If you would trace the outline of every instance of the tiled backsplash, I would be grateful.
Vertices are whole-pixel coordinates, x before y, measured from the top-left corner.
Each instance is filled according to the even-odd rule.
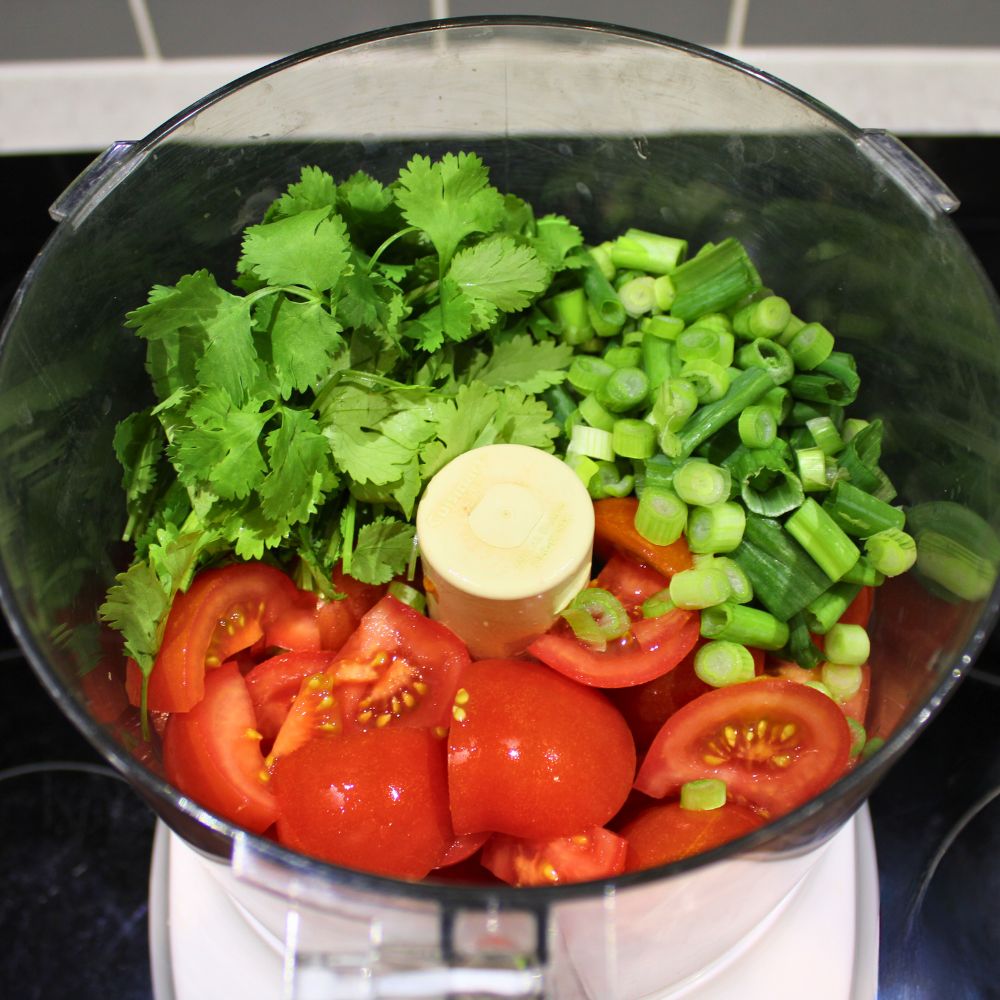
[[[859,124],[915,134],[1000,134],[1000,0],[655,0],[550,0],[536,3],[447,0],[201,0],[2,0],[0,43],[0,152],[99,149],[119,138],[138,138],[194,99],[274,58],[334,39],[395,24],[451,16],[494,14],[535,14],[613,22],[681,38],[725,51],[811,92]]]

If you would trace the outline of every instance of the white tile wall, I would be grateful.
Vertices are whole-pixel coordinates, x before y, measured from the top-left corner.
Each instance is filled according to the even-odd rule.
[[[257,10],[255,0],[233,0],[241,23],[218,16],[193,18],[203,0],[119,0],[119,39],[105,38],[104,53],[92,40],[80,42],[75,59],[66,30],[47,35],[41,9],[50,0],[5,0],[5,31],[0,39],[0,153],[101,150],[115,140],[139,138],[185,106],[222,85],[293,50],[356,31],[408,20],[443,17],[458,12],[531,12],[566,15],[567,5],[561,1],[486,5],[472,0],[386,0],[358,6],[351,1],[285,0],[280,9],[290,24],[280,31]],[[834,37],[822,18],[788,17],[815,5],[794,0],[718,0],[709,18],[698,0],[663,0],[655,5],[649,24],[642,24],[641,3],[624,8],[632,25],[681,32],[683,37],[719,48],[812,94],[858,124],[908,134],[1000,134],[1000,4],[995,0],[953,0],[948,5],[908,0],[848,0],[854,34],[842,30]],[[614,22],[618,7],[603,0],[574,0],[572,11],[580,17]],[[923,38],[915,24],[929,37],[950,40],[952,44],[888,44]],[[934,31],[931,7],[947,20],[948,30]],[[887,4],[911,16],[887,20]],[[874,11],[870,24],[863,17],[866,5]],[[284,46],[264,47],[275,38]]]

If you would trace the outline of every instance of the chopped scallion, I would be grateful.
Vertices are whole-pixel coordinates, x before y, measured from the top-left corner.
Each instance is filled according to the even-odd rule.
[[[754,680],[755,672],[754,658],[745,646],[739,643],[723,640],[714,640],[706,643],[697,650],[694,660],[694,673],[705,683],[717,688]]]
[[[859,624],[836,623],[827,631],[824,643],[824,651],[828,660],[838,664],[859,666],[867,662],[870,654],[870,641],[866,629]]]
[[[721,808],[726,804],[727,796],[727,786],[723,780],[714,778],[707,778],[688,781],[681,785],[679,805],[682,809],[694,811],[708,811]]]
[[[662,487],[652,487],[647,484],[639,499],[634,521],[635,529],[642,537],[656,545],[669,545],[676,541],[684,533],[688,519],[688,508],[673,490]]]
[[[746,520],[746,515],[742,506],[733,502],[724,502],[709,506],[699,506],[689,512],[686,535],[690,549],[695,553],[727,553],[735,549],[740,543],[743,537]]]

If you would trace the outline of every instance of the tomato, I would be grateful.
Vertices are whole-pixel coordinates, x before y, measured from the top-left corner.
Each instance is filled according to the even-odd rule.
[[[318,609],[315,595],[303,593],[297,602],[289,608],[267,628],[264,638],[265,647],[269,649],[280,649],[298,651],[317,651],[323,649],[321,631],[318,619]]]
[[[683,782],[712,776],[726,781],[730,799],[752,805],[769,818],[785,814],[819,793],[845,772],[852,738],[844,715],[838,705],[820,691],[780,678],[763,678],[706,692],[670,716],[653,742],[640,769],[635,785],[638,790],[657,798],[678,793]]]
[[[448,867],[465,861],[471,857],[484,845],[491,835],[487,830],[477,833],[454,837],[452,842],[446,850],[444,855],[440,860],[437,866],[439,868]]]
[[[280,654],[254,666],[246,675],[246,681],[254,707],[258,730],[266,741],[274,740],[306,678],[324,671],[329,668],[334,659],[334,653],[316,651],[297,651]]]
[[[268,827],[277,819],[277,802],[262,777],[264,765],[251,699],[244,679],[235,664],[225,664],[206,675],[204,697],[191,711],[170,715],[163,737],[163,757],[166,776],[181,791],[209,810],[258,834]]]
[[[344,645],[356,628],[361,616],[355,618],[346,600],[319,600],[316,609],[316,620],[320,635],[320,649],[336,652]]]
[[[354,733],[311,740],[295,752],[280,758],[275,765],[273,783],[280,811],[277,826],[278,840],[287,846],[326,861],[384,875],[413,879],[425,877],[440,861],[453,839],[449,818],[444,740],[423,729],[389,727],[365,733]]]
[[[764,820],[748,808],[732,802],[711,810],[683,810],[678,802],[650,806],[619,829],[619,834],[627,843],[626,871],[634,871],[666,864],[710,850],[750,833],[763,825]]]
[[[91,716],[101,723],[109,724],[117,721],[128,707],[129,703],[123,682],[125,678],[125,665],[120,658],[110,656],[101,658],[95,666],[80,677],[80,688]]]
[[[626,722],[601,692],[578,684],[540,664],[516,660],[487,660],[474,662],[467,670],[458,696],[448,744],[449,793],[454,831],[459,835],[487,830],[533,839],[569,836],[589,827],[602,826],[616,813],[628,796],[635,768],[635,749]]]
[[[151,711],[184,712],[191,710],[203,697],[206,669],[214,668],[238,652],[254,644],[271,624],[296,602],[299,593],[290,579],[279,570],[261,563],[248,562],[200,572],[186,593],[177,595],[169,612],[161,644],[153,666],[148,685],[148,706]],[[128,694],[133,704],[138,704],[141,687],[141,675],[137,667],[131,666],[127,679]]]
[[[617,552],[627,554],[641,563],[648,565],[668,579],[677,573],[692,567],[693,561],[684,536],[669,545],[654,545],[639,534],[633,525],[639,501],[634,497],[601,499],[594,504],[595,524],[595,552],[606,558]]]
[[[332,575],[332,582],[338,593],[345,595],[344,598],[329,603],[341,604],[355,622],[359,621],[369,610],[377,604],[386,593],[387,585],[375,585],[363,583],[344,573],[340,564]]]
[[[871,671],[868,663],[861,666],[862,682],[858,690],[851,698],[839,703],[845,715],[864,725],[866,717],[871,683]],[[802,684],[821,679],[820,671],[807,669],[792,661],[772,661],[768,667],[768,673],[772,676],[781,677]]]
[[[482,854],[482,865],[505,882],[515,886],[554,885],[608,878],[622,873],[625,865],[627,845],[625,840],[605,828],[597,827],[572,836],[541,840],[527,840],[496,833],[487,843]]]
[[[609,642],[606,651],[597,651],[575,637],[567,625],[560,621],[548,632],[529,645],[527,652],[553,669],[582,684],[606,688],[626,687],[642,683],[664,674],[676,667],[694,647],[700,637],[700,616],[697,612],[674,609],[659,617],[634,621],[629,634],[621,639]]]
[[[840,623],[860,625],[867,629],[874,604],[874,588],[870,586],[863,586],[839,620]]]
[[[601,570],[595,582],[597,587],[607,590],[622,602],[632,619],[642,618],[641,604],[648,598],[667,588],[669,583],[664,576],[654,570],[640,564],[625,556],[615,554]]]

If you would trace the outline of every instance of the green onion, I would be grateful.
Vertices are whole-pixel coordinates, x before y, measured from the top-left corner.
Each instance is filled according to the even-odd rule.
[[[844,664],[833,662],[825,662],[821,669],[821,681],[829,691],[834,700],[842,703],[849,700],[861,687],[863,680],[863,675],[859,664]]]
[[[651,312],[655,306],[655,290],[653,277],[645,275],[629,279],[617,289],[620,300],[628,316],[635,318]]]
[[[713,566],[692,568],[675,574],[670,581],[669,591],[671,599],[677,607],[687,610],[697,610],[716,605],[728,599],[730,592],[726,574],[721,570]]]
[[[686,533],[689,547],[693,553],[723,553],[730,552],[740,544],[744,533],[746,517],[743,507],[734,502],[724,502],[708,507],[697,507],[689,512]]]
[[[642,616],[647,619],[659,617],[675,609],[676,606],[670,597],[669,587],[659,592],[644,600],[641,606]]]
[[[604,319],[601,312],[593,303],[588,301],[587,308],[588,316],[595,338],[609,338],[614,337],[621,331],[622,326]],[[595,341],[598,346],[592,347],[594,340],[589,340],[581,345],[581,350],[600,350],[600,340]],[[624,308],[621,312],[624,316]]]
[[[851,733],[851,743],[849,754],[851,758],[857,757],[862,751],[865,745],[867,739],[867,735],[863,725],[852,717],[847,716],[846,720]]]
[[[695,654],[694,663],[694,672],[703,682],[713,687],[718,688],[753,680],[755,676],[755,668],[753,656],[744,645],[724,640],[713,640],[700,647]]]
[[[573,427],[568,451],[585,455],[591,458],[607,461],[612,461],[614,457],[613,442],[612,434],[601,429],[580,424]]]
[[[869,421],[857,418],[849,418],[845,420],[842,432],[842,436],[845,444],[851,441],[860,431],[869,426]]]
[[[683,364],[680,372],[680,376],[690,382],[694,387],[698,400],[703,403],[711,403],[722,399],[727,392],[731,384],[731,380],[728,369],[710,360],[690,361]]]
[[[620,601],[607,590],[592,588],[586,588],[577,595],[568,607],[561,612],[561,616],[565,619],[578,639],[595,649],[603,652],[609,639],[620,638],[628,633],[631,626],[629,617]]]
[[[782,331],[778,334],[777,341],[786,347],[800,330],[806,325],[805,321],[792,314]]]
[[[860,584],[848,582],[842,581],[834,584],[808,604],[805,610],[806,621],[810,631],[817,634],[826,634],[839,620],[856,597],[860,590]]]
[[[634,522],[635,529],[642,537],[656,545],[668,545],[678,540],[686,528],[688,519],[688,508],[673,490],[660,487],[652,487],[647,484],[642,493],[637,506]]]
[[[602,407],[594,395],[587,395],[579,403],[579,412],[588,425],[608,432],[612,431],[617,417]]]
[[[816,445],[827,455],[834,455],[843,449],[844,443],[832,419],[828,416],[819,416],[806,421],[805,425],[808,429]]]
[[[586,294],[581,286],[553,295],[544,304],[556,323],[562,340],[573,346],[581,345],[594,334],[588,315]]]
[[[712,565],[724,571],[730,584],[730,594],[729,601],[736,604],[744,604],[753,600],[753,589],[749,579],[740,566],[731,557],[712,554],[693,554],[693,562],[695,566]]]
[[[798,611],[788,620],[789,638],[784,653],[786,657],[793,660],[805,669],[812,669],[818,666],[823,660],[823,653],[814,642],[810,633],[804,611]]]
[[[577,474],[584,486],[589,488],[591,482],[599,467],[597,462],[585,455],[568,452],[564,460],[567,465]]]
[[[823,507],[835,522],[848,534],[863,539],[889,528],[902,529],[905,523],[905,515],[902,509],[891,506],[850,484],[842,480],[837,482],[824,502]]]
[[[728,316],[722,312],[705,313],[697,318],[692,325],[698,327],[711,329],[719,333],[732,333],[732,324]]]
[[[801,504],[804,497],[803,489],[797,477],[788,469],[783,457],[780,443],[765,449],[749,449],[744,446],[738,448],[721,463],[730,469],[734,482],[747,509],[753,513],[773,517],[795,509]]]
[[[676,292],[674,284],[669,275],[659,275],[654,280],[654,300],[655,308],[662,311],[666,311],[670,309],[676,296]]]
[[[872,737],[867,740],[861,753],[862,760],[868,760],[885,745],[885,740],[881,737]]]
[[[612,370],[627,368],[637,368],[641,365],[642,355],[641,347],[636,345],[619,345],[610,347],[603,353],[603,359],[606,364],[610,365]]]
[[[649,380],[650,390],[654,391],[669,378],[673,376],[675,371],[675,353],[674,346],[670,341],[662,339],[650,333],[641,333],[641,367],[646,373]]]
[[[733,328],[736,333],[748,339],[766,338],[772,339],[778,336],[786,327],[791,317],[791,310],[788,301],[779,296],[771,295],[752,302],[740,309],[733,317]]]
[[[595,390],[596,399],[604,408],[613,413],[622,413],[639,407],[647,398],[649,391],[649,381],[647,375],[641,369],[634,367],[616,368],[602,385]]]
[[[726,640],[767,650],[780,650],[787,644],[789,637],[789,626],[766,611],[728,602],[703,609],[701,613],[701,635],[706,638]]]
[[[729,499],[731,480],[729,470],[711,464],[701,459],[689,459],[679,466],[673,476],[673,487],[678,497],[687,504],[701,506],[710,506]]]
[[[630,495],[635,489],[635,480],[633,474],[623,473],[614,462],[605,460],[597,462],[597,471],[588,484],[588,492],[593,499],[604,499],[610,497],[620,498]]]
[[[685,329],[676,340],[677,357],[683,362],[708,360],[724,367],[731,366],[734,356],[734,338],[731,333],[718,331],[699,322]]]
[[[625,458],[642,459],[651,457],[656,450],[656,429],[650,424],[641,420],[624,418],[615,421],[612,432],[612,444],[615,454]]]
[[[791,356],[785,348],[773,341],[762,338],[758,338],[741,347],[737,353],[736,360],[738,367],[745,369],[758,368],[765,370],[770,376],[774,385],[780,385],[789,381],[794,373],[794,366]]]
[[[738,428],[741,441],[749,449],[768,448],[777,438],[778,421],[776,415],[772,409],[766,405],[759,404],[746,408],[740,415],[738,421]]]
[[[811,371],[828,359],[835,345],[833,335],[820,323],[807,323],[789,342],[787,349],[798,369],[802,370]]]
[[[588,355],[577,354],[570,365],[566,378],[569,383],[582,394],[592,393],[611,375],[615,367],[606,360]]]
[[[821,693],[832,700],[836,701],[833,694],[825,684],[818,680],[807,681],[804,686],[814,689]]]
[[[726,804],[727,794],[727,788],[724,780],[713,778],[691,780],[681,785],[679,805],[683,809],[693,811],[708,811],[720,808]]]
[[[874,569],[888,577],[898,576],[910,569],[917,562],[917,549],[915,541],[912,536],[896,528],[887,528],[868,537],[865,541],[865,552],[868,560]]]
[[[387,592],[396,599],[423,614],[426,608],[426,599],[424,593],[400,580],[393,580],[388,585]]]
[[[645,488],[660,488],[672,489],[673,477],[678,463],[662,454],[657,454],[646,460],[643,467]]]
[[[885,580],[885,575],[876,570],[865,558],[861,557],[854,566],[845,573],[841,580],[842,583],[848,583],[860,586],[880,586]]]
[[[847,406],[854,402],[860,385],[860,381],[850,355],[833,352],[828,359],[809,372],[795,375],[788,383],[793,396],[797,398],[821,403]]]
[[[833,625],[826,634],[824,650],[828,660],[838,664],[859,666],[867,662],[870,654],[870,642],[867,631],[860,625],[854,624],[839,623]]]
[[[736,239],[728,238],[677,267],[672,274],[676,295],[671,308],[672,314],[688,322],[706,313],[726,309],[762,286],[761,280],[744,247]]]
[[[757,367],[743,372],[732,380],[728,391],[721,399],[700,407],[679,433],[680,453],[676,457],[687,457],[700,445],[738,415],[747,406],[757,402],[763,395],[773,387],[773,382],[767,372]]]
[[[590,256],[608,282],[613,280],[616,274],[616,267],[612,260],[610,252],[611,244],[610,240],[603,243],[589,248],[588,249]]]
[[[827,476],[827,461],[826,456],[822,449],[818,447],[796,448],[795,453],[798,474],[803,490],[807,492],[826,491],[828,487]]]
[[[666,236],[641,230],[636,228],[630,228],[610,244],[610,256],[613,263],[620,268],[630,268],[660,275],[672,273],[687,253],[688,244],[686,240]]]
[[[882,484],[878,464],[881,454],[883,427],[882,421],[877,419],[873,421],[854,435],[848,443],[838,459],[839,464],[846,470],[853,485],[865,492],[875,494]]]
[[[660,315],[654,315],[643,320],[640,329],[660,339],[671,341],[675,341],[679,335],[685,328],[685,322],[677,317]]]
[[[623,326],[626,318],[626,312],[616,292],[590,254],[583,254],[584,265],[581,269],[583,288],[590,307],[589,313],[592,325],[600,336],[603,330],[611,329],[614,333]],[[600,325],[594,323],[595,315]]]
[[[792,407],[792,397],[786,386],[774,386],[760,399],[760,404],[772,410],[779,425],[785,422]]]
[[[659,386],[651,412],[652,417],[657,427],[674,431],[680,430],[698,407],[698,398],[694,386],[687,380],[680,378],[669,378]]]
[[[825,572],[832,581],[837,581],[854,565],[860,554],[859,549],[825,511],[811,498],[806,498],[801,505],[785,522],[785,528]]]

